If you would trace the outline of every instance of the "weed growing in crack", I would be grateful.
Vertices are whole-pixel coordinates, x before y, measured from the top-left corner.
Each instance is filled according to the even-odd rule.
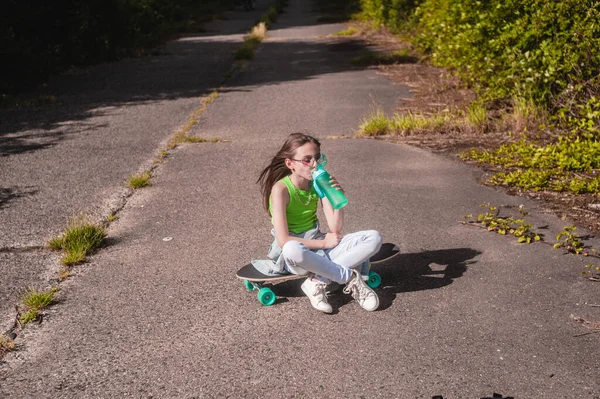
[[[53,304],[56,300],[56,294],[59,290],[57,287],[53,287],[47,291],[39,291],[32,288],[27,288],[21,298],[21,303],[25,306],[26,312],[20,315],[21,324],[26,324],[35,321],[39,316],[40,311]]]
[[[213,143],[222,142],[226,141],[215,137],[213,138],[208,139],[197,136],[193,136],[187,135],[182,138],[182,142],[189,143]]]
[[[168,142],[166,150],[161,152],[162,156],[161,160],[168,155],[168,150],[172,150],[179,144],[186,142],[200,142],[198,141],[189,141],[188,138],[189,137],[188,133],[195,124],[199,121],[200,117],[207,107],[216,100],[219,96],[219,92],[215,89],[211,94],[203,99],[201,107],[195,111],[188,120],[185,126],[183,126],[180,130],[173,134],[172,138]],[[209,139],[205,141],[215,142],[218,141],[226,141],[222,140],[214,138],[215,139]]]
[[[540,241],[543,239],[543,235],[531,230],[532,226],[533,225],[525,223],[525,218],[529,213],[525,211],[521,206],[518,209],[521,218],[507,217],[500,217],[498,207],[487,204],[479,205],[483,208],[487,208],[487,212],[478,215],[476,222],[471,223],[478,223],[487,229],[501,235],[514,235],[519,243],[528,243]],[[465,218],[473,218],[473,215],[466,215]]]
[[[359,32],[355,29],[351,28],[347,29],[346,29],[333,34],[333,36],[341,36],[339,37],[351,36]]]
[[[488,203],[479,205],[487,210],[487,212],[479,214],[476,219],[465,223],[481,226],[500,235],[514,235],[519,243],[543,242],[543,235],[531,230],[531,224],[525,223],[525,217],[530,214],[524,210],[521,205],[518,209],[520,218],[508,217],[499,217],[499,208]],[[553,246],[554,249],[565,248],[568,253],[588,257],[600,258],[598,250],[585,248],[578,233],[575,232],[576,226],[565,226],[563,231],[559,232],[556,237],[557,242],[555,244],[545,243]],[[600,282],[600,266],[591,263],[587,263],[582,274],[587,276],[587,280]],[[473,215],[471,214],[464,216],[465,219],[473,219]]]
[[[249,60],[254,58],[256,50],[261,41],[262,40],[255,37],[248,37],[244,42],[242,46],[235,52],[234,57],[237,60]]]
[[[141,188],[152,185],[149,181],[151,177],[151,173],[147,171],[140,174],[137,174],[130,177],[128,183],[129,187],[133,189],[137,189]]]
[[[556,237],[557,243],[553,244],[553,248],[558,249],[562,247],[568,251],[577,254],[581,254],[584,248],[584,244],[580,240],[579,234],[575,232],[576,228],[575,226],[565,226],[563,231],[559,232]]]
[[[54,250],[64,250],[65,254],[61,262],[67,266],[79,263],[85,261],[87,255],[91,254],[95,249],[101,246],[107,234],[103,227],[90,222],[87,218],[82,216],[73,220],[62,235],[49,240],[48,247]]]
[[[14,340],[3,334],[1,335],[0,336],[0,360],[4,354],[11,351],[15,350],[16,346],[14,342]]]
[[[582,271],[582,274],[587,276],[587,278],[591,281],[593,281],[600,282],[600,266],[593,264],[590,263],[585,265],[586,270]]]
[[[71,276],[72,274],[70,270],[66,269],[61,269],[59,272],[59,273],[58,277],[61,282],[65,280]]]

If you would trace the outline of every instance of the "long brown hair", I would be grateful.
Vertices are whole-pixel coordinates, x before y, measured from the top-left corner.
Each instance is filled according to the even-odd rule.
[[[286,141],[278,152],[272,159],[269,165],[261,173],[257,181],[260,186],[263,197],[263,205],[268,214],[269,212],[269,201],[272,189],[275,183],[293,172],[285,165],[285,159],[292,159],[298,147],[310,142],[316,145],[320,148],[320,142],[315,138],[309,135],[302,133],[291,133]]]

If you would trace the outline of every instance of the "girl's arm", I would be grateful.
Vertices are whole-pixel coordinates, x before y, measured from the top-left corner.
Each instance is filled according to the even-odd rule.
[[[326,196],[322,200],[323,209],[330,231],[335,234],[341,236],[341,232],[343,228],[343,209],[335,210],[333,208]],[[339,183],[332,176],[331,181],[333,187],[343,192],[344,192]]]
[[[337,235],[328,234],[324,240],[308,240],[292,236],[289,233],[286,215],[286,208],[290,200],[288,190],[284,183],[277,183],[273,186],[271,194],[272,208],[273,223],[275,231],[275,237],[281,249],[288,241],[293,240],[298,241],[305,245],[308,249],[327,249],[335,247],[339,241]]]

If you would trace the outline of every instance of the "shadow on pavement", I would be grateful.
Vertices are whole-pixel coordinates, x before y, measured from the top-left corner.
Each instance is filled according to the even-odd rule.
[[[470,248],[455,248],[414,253],[402,254],[377,268],[373,268],[382,276],[382,287],[379,291],[380,301],[380,311],[391,306],[398,293],[426,290],[440,288],[451,284],[453,280],[462,277],[467,269],[468,264],[477,263],[473,259],[482,253]]]
[[[382,285],[376,290],[380,298],[380,305],[379,310],[383,310],[391,306],[398,293],[427,290],[440,288],[451,284],[453,280],[462,277],[469,265],[477,262],[473,259],[482,253],[471,248],[456,248],[413,253],[401,254],[387,262],[373,266],[373,270],[380,274],[382,278]],[[305,296],[300,287],[304,279],[297,279],[273,285],[268,285],[278,297],[276,304],[288,302],[287,297],[300,297]],[[330,292],[329,301],[332,305],[335,313],[341,307],[354,300],[348,295],[341,294],[341,286],[332,282],[329,287]]]
[[[199,98],[209,94],[223,83],[224,76],[233,64],[233,54],[241,46],[241,34],[215,36],[199,35],[186,37],[167,44],[160,55],[132,59],[74,70],[53,78],[43,89],[27,95],[33,98],[40,96],[53,96],[57,99],[54,104],[7,109],[0,109],[0,157],[46,149],[80,133],[86,119],[105,116],[108,111],[119,107],[186,98]],[[368,48],[360,39],[328,37],[317,41],[310,38],[282,41],[276,39],[264,41],[259,48],[261,55],[245,64],[244,69],[226,83],[221,93],[254,90],[254,86],[312,79],[320,75],[365,69],[351,65],[350,61]],[[90,126],[82,130],[96,130],[103,126],[88,122]]]
[[[0,187],[0,209],[8,207],[12,201],[21,198],[34,195],[39,191],[30,187],[25,187],[21,188],[17,187]]]

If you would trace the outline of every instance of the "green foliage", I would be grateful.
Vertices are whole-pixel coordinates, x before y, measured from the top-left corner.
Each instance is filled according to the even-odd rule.
[[[577,107],[585,103],[593,94],[598,92],[600,61],[600,23],[600,2],[596,0],[508,0],[481,1],[477,0],[361,0],[362,17],[378,25],[386,25],[394,31],[408,32],[414,46],[429,55],[434,64],[455,69],[463,81],[478,90],[485,100],[518,98],[564,114],[573,114]]]
[[[567,126],[571,129],[571,133],[575,136],[584,138],[590,140],[596,140],[600,139],[600,99],[592,95],[585,104],[577,104],[572,115],[565,115],[569,108],[564,107],[559,110],[558,115],[559,118],[566,121]]]
[[[543,235],[531,230],[532,224],[525,224],[525,218],[529,213],[525,211],[521,206],[518,209],[521,218],[507,217],[499,217],[499,211],[498,207],[487,204],[481,204],[480,206],[487,209],[486,213],[479,214],[477,218],[477,223],[479,223],[488,229],[488,231],[493,231],[501,235],[505,235],[509,234],[517,237],[517,241],[520,243],[529,243],[539,241],[543,239]],[[472,218],[472,215],[467,215],[466,218]]]
[[[361,18],[371,21],[376,26],[381,26],[386,25],[396,32],[402,29],[404,24],[413,17],[414,10],[417,4],[423,2],[419,0],[360,0],[361,10]]]
[[[489,184],[512,186],[534,191],[546,189],[571,192],[575,194],[594,193],[600,192],[600,177],[593,174],[595,170],[600,169],[600,142],[590,138],[583,138],[576,136],[560,137],[554,142],[546,145],[542,145],[523,139],[515,143],[505,144],[494,150],[471,150],[461,154],[462,160],[475,160],[479,163],[492,165],[510,169],[508,172],[498,172],[488,180]]]
[[[507,98],[515,96],[531,99],[538,103],[550,103],[552,96],[566,90],[571,85],[587,81],[595,76],[600,64],[600,57],[596,50],[600,42],[600,26],[597,22],[600,16],[600,4],[596,1],[565,0],[558,2],[547,0],[520,0],[483,2],[476,0],[448,0],[444,1],[426,0],[414,11],[419,20],[420,33],[416,43],[421,49],[429,51],[435,63],[442,66],[456,67],[463,78],[490,98]]]
[[[576,254],[580,254],[583,252],[584,246],[580,240],[580,236],[575,232],[576,228],[575,226],[565,226],[563,231],[557,234],[556,238],[557,242],[553,246],[553,248],[558,249],[562,247],[567,249],[568,251]]]

